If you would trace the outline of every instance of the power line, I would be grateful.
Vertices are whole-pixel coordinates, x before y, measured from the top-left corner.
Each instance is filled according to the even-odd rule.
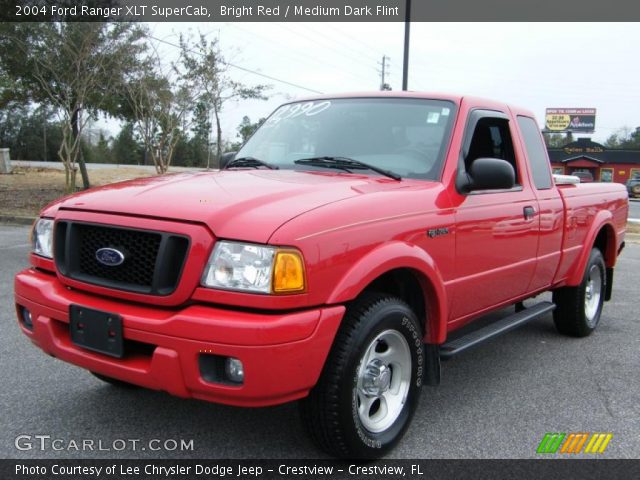
[[[316,45],[320,44],[324,46],[324,48],[329,49],[351,62],[355,62],[367,67],[375,70],[375,67],[361,58],[355,55],[350,54],[342,47],[334,47],[329,44],[325,36],[314,38],[304,33],[293,29],[288,25],[280,22],[279,26],[284,29],[289,31],[298,36],[307,40]],[[311,29],[305,26],[305,31],[309,31]]]
[[[327,34],[326,29],[329,24],[323,24],[321,32],[305,22],[305,32],[314,32],[327,45],[331,42],[330,48],[334,47],[346,58],[350,58],[367,65],[369,65],[377,60],[377,55],[371,55],[372,50],[370,45],[365,54],[362,50],[356,50],[352,40],[348,40],[347,44],[343,41],[336,39],[334,35]],[[346,45],[348,45],[348,50],[344,50]],[[334,31],[339,32],[339,31],[334,29]]]
[[[233,64],[229,62],[224,62],[228,65],[234,68],[266,78],[275,81],[285,84],[314,93],[319,94],[323,94],[323,92],[305,87],[291,82],[287,81],[268,75],[237,65]]]
[[[323,28],[329,28],[340,35],[348,39],[352,42],[356,42],[361,44],[364,48],[360,47],[360,50],[354,52],[369,57],[370,60],[375,61],[376,53],[371,45],[366,43],[350,34],[342,30],[338,29],[334,26],[329,23],[323,24]],[[351,46],[353,50],[353,43]]]
[[[310,65],[313,64],[317,66],[317,62],[307,55],[304,55],[295,51],[291,51],[290,44],[287,44],[241,28],[234,24],[229,24],[230,27],[244,33],[271,43],[275,45],[279,45],[284,48],[284,51],[280,51],[277,55],[288,57],[294,59],[299,62],[301,61]],[[355,74],[349,71],[345,71],[344,67],[339,66],[334,63],[323,61],[323,65],[332,67],[343,74],[346,74],[359,81],[363,81],[365,77],[359,74]]]
[[[275,77],[229,62],[225,62],[225,64],[233,68],[259,76],[274,81],[307,91],[318,94],[322,94],[323,92],[316,90],[291,82]],[[150,38],[162,43],[172,46],[176,48],[181,48],[180,45],[161,39],[151,35]],[[201,52],[189,49],[191,53],[202,55]]]

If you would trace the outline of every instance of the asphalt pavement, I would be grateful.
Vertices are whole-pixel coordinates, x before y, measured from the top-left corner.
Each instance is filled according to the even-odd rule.
[[[389,457],[394,458],[535,458],[537,446],[547,432],[601,432],[614,434],[602,458],[640,458],[640,322],[638,316],[640,285],[640,244],[628,244],[618,264],[613,300],[606,305],[597,333],[585,339],[566,338],[556,333],[550,315],[444,363],[441,387],[425,387],[417,414],[405,438]],[[0,337],[1,373],[0,458],[323,458],[303,433],[295,404],[259,409],[245,409],[175,398],[163,393],[139,389],[128,390],[106,385],[81,369],[45,355],[22,335],[15,321],[13,297],[13,274],[27,266],[28,227],[0,226],[0,320],[4,331]],[[16,449],[16,437],[26,434],[37,447],[36,435],[50,436],[62,450]],[[141,449],[153,439],[193,442],[192,451]],[[78,451],[72,446],[88,439],[111,450]],[[128,447],[121,451],[115,450],[117,440],[125,440]],[[138,440],[136,451],[129,440]],[[23,436],[18,445],[26,447]]]
[[[629,206],[629,218],[631,218],[640,220],[640,198],[635,198],[637,199],[630,199]]]

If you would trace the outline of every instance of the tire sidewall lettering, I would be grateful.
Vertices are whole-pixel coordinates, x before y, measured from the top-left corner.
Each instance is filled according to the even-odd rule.
[[[424,351],[422,338],[419,333],[414,324],[408,317],[404,316],[401,323],[403,327],[406,327],[409,331],[411,335],[415,349],[417,366],[416,371],[415,384],[418,388],[422,385],[422,381],[424,365]]]
[[[411,367],[413,377],[408,394],[407,399],[420,393],[418,389],[422,386],[422,379],[425,359],[422,338],[419,331],[419,327],[416,326],[417,322],[408,317],[405,313],[397,311],[389,314],[390,317],[397,317],[399,313],[403,317],[395,321],[395,325],[385,325],[385,320],[381,321],[378,326],[369,332],[368,338],[371,339],[381,331],[390,328],[394,329],[403,335],[410,347],[411,352],[412,368]],[[358,353],[360,357],[353,371],[351,395],[351,415],[356,434],[362,443],[367,447],[374,449],[380,449],[386,446],[378,437],[382,436],[397,426],[398,421],[409,422],[405,418],[404,412],[393,425],[383,432],[377,434],[373,434],[367,431],[361,424],[358,413],[357,396],[358,374],[364,360],[362,357],[363,351]]]

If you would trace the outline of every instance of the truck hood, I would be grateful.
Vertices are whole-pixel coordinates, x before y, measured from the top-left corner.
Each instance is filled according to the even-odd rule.
[[[256,170],[185,173],[143,178],[100,187],[70,196],[47,208],[43,214],[52,216],[58,209],[92,211],[117,214],[143,216],[206,223],[217,237],[265,243],[279,226],[301,214],[322,206],[359,195],[406,187],[409,182],[399,182],[383,177],[327,172],[283,170],[276,171]]]

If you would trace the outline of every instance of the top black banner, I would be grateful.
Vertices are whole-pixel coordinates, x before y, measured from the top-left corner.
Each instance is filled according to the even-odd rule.
[[[558,21],[640,21],[640,2],[625,0],[534,0],[525,1],[503,0],[235,0],[231,1],[209,0],[91,0],[83,2],[68,0],[0,0],[0,21],[89,21],[201,22],[405,22],[408,9],[410,21],[421,22],[471,21],[519,21],[523,22]]]

